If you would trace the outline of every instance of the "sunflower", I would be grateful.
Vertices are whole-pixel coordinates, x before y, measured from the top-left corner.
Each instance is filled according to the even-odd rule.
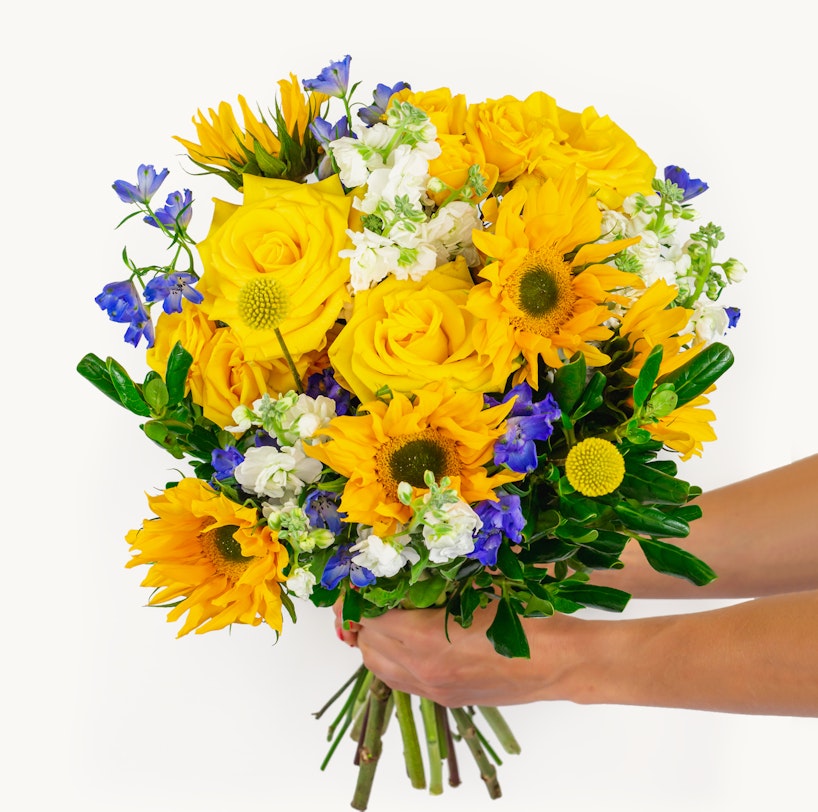
[[[280,633],[282,626],[280,583],[286,579],[282,573],[288,562],[288,553],[267,525],[259,526],[256,509],[237,505],[199,479],[186,478],[156,497],[147,497],[156,518],[144,521],[141,529],[130,531],[126,537],[134,554],[126,566],[151,565],[142,585],[155,589],[149,601],[150,605],[173,604],[167,620],[173,622],[187,615],[178,637],[194,630],[199,633],[220,629],[232,623],[258,625],[263,621]]]
[[[474,243],[489,261],[479,274],[484,280],[471,291],[468,307],[485,323],[502,322],[508,332],[509,370],[515,357],[522,356],[526,363],[517,376],[537,389],[539,358],[551,367],[559,367],[576,352],[581,352],[590,366],[602,366],[610,360],[596,345],[613,335],[605,323],[611,316],[608,302],[626,303],[626,299],[614,293],[617,288],[642,288],[642,281],[636,276],[599,263],[636,242],[638,238],[599,244],[602,215],[583,178],[577,180],[572,169],[556,180],[514,185],[497,208],[494,232],[473,232]]]
[[[419,489],[425,489],[424,472],[430,470],[438,482],[445,476],[464,501],[497,500],[493,489],[524,476],[508,470],[502,470],[490,475],[484,465],[492,461],[494,441],[504,433],[504,419],[511,407],[510,403],[485,409],[482,394],[461,390],[453,390],[445,381],[420,389],[413,398],[396,393],[387,403],[378,399],[364,404],[359,415],[336,417],[321,433],[331,438],[323,444],[305,447],[305,451],[348,479],[339,509],[348,515],[348,521],[371,525],[380,537],[395,532],[399,524],[406,524],[411,517],[411,509],[398,500],[397,486],[404,481]]]
[[[672,412],[668,415],[659,419],[657,423],[644,426],[655,440],[661,441],[664,445],[680,453],[682,461],[687,461],[693,456],[701,456],[704,442],[713,441],[717,438],[711,424],[716,418],[715,413],[706,407],[710,400],[704,395],[700,395]],[[716,387],[712,387],[708,392],[713,391]]]
[[[259,119],[252,111],[243,96],[239,95],[238,100],[243,119],[243,127],[239,124],[232,107],[226,102],[221,102],[217,110],[209,109],[209,122],[201,111],[192,119],[199,139],[198,143],[177,136],[173,138],[185,147],[193,160],[201,164],[221,166],[230,169],[244,166],[255,151],[255,143],[259,144],[266,153],[275,156],[279,154],[281,143],[277,134],[263,118]],[[319,105],[328,98],[322,94],[311,94],[305,96],[296,77],[291,74],[290,80],[280,80],[281,111],[288,133],[303,136],[307,127],[316,115]]]

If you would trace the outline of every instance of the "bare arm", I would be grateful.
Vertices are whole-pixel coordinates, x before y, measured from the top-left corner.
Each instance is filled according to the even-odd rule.
[[[816,519],[818,500],[818,454],[704,494],[696,502],[703,510],[702,518],[692,523],[690,536],[676,543],[706,562],[717,572],[719,578],[705,587],[697,587],[685,581],[656,573],[645,561],[637,544],[628,544],[622,558],[626,568],[618,571],[593,573],[592,582],[617,587],[641,598],[745,598],[818,588],[818,523]]]
[[[508,705],[543,700],[566,700],[584,704],[612,704],[686,708],[752,714],[818,716],[818,591],[767,597],[705,612],[630,620],[596,621],[562,616],[524,621],[532,652],[531,660],[507,659],[495,653],[484,633],[494,613],[489,609],[478,612],[471,630],[449,625],[451,644],[444,636],[442,610],[394,610],[381,617],[364,620],[356,637],[366,665],[393,688],[429,697],[445,705]]]

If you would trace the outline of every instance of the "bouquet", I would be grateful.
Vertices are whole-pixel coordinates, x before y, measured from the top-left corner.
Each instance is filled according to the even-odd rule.
[[[142,264],[123,249],[124,279],[106,284],[95,300],[135,348],[144,343],[149,373],[137,382],[115,359],[86,354],[77,370],[103,393],[141,418],[144,434],[189,468],[148,501],[152,516],[127,534],[131,567],[145,567],[151,605],[165,607],[182,635],[251,623],[278,635],[299,601],[340,608],[345,624],[394,608],[442,607],[444,622],[468,627],[480,607],[497,608],[487,634],[500,657],[530,656],[521,618],[576,612],[585,606],[620,612],[631,596],[593,581],[594,570],[618,569],[625,544],[638,544],[652,568],[702,585],[716,574],[678,544],[701,511],[690,502],[701,490],[677,477],[676,458],[687,460],[715,438],[707,396],[733,360],[723,338],[740,312],[719,302],[722,292],[746,273],[739,260],[716,258],[723,231],[713,223],[701,224],[691,203],[708,185],[674,164],[661,172],[630,135],[591,107],[571,113],[544,92],[473,103],[447,88],[417,91],[404,82],[377,85],[366,102],[357,101],[348,55],[309,80],[282,79],[273,108],[255,110],[239,95],[242,122],[227,102],[193,118],[195,136],[178,138],[196,169],[226,183],[205,236],[191,236],[192,190],[172,191],[160,207],[152,202],[170,172],[141,164],[135,182],[117,180],[112,188],[131,211],[122,221],[141,220],[168,244],[164,260]],[[358,773],[352,807],[366,809],[388,719],[397,717],[411,785],[442,792],[444,764],[452,785],[459,783],[458,744],[474,757],[492,798],[499,796],[497,750],[520,750],[497,708],[448,708],[392,690],[362,666],[333,698],[342,704],[330,726],[328,759],[346,736],[352,737]]]

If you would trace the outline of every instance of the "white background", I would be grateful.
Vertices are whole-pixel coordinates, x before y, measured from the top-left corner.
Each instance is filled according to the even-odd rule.
[[[92,300],[103,284],[120,277],[122,245],[141,251],[140,225],[113,232],[125,210],[109,187],[116,178],[132,179],[139,162],[172,169],[166,189],[190,186],[198,198],[192,231],[201,238],[208,224],[212,179],[189,177],[173,135],[193,136],[192,114],[243,93],[252,104],[272,106],[277,82],[291,71],[305,79],[348,52],[365,100],[376,82],[408,81],[418,90],[446,85],[473,101],[545,90],[570,110],[592,105],[629,131],[658,164],[679,163],[712,186],[696,207],[728,233],[723,253],[742,258],[751,272],[724,300],[743,309],[740,328],[729,335],[737,360],[714,399],[719,440],[682,471],[689,480],[709,489],[818,452],[812,348],[816,294],[814,199],[816,56],[807,13],[788,0],[762,6],[755,16],[742,4],[629,2],[537,3],[472,1],[455,12],[441,2],[385,3],[173,2],[77,3],[36,3],[5,14],[0,52],[3,92],[2,292],[3,511],[0,760],[0,805],[14,812],[73,809],[136,812],[229,812],[246,809],[346,809],[355,783],[348,744],[322,774],[326,724],[310,716],[358,664],[357,653],[336,642],[329,613],[305,606],[276,646],[265,627],[177,639],[161,610],[144,608],[143,572],[127,570],[124,534],[147,514],[144,494],[172,479],[172,460],[140,435],[136,419],[105,399],[73,371],[82,354],[114,355],[136,374],[143,370],[142,351],[132,350]],[[393,729],[372,797],[371,810],[569,808],[576,812],[596,810],[736,810],[758,805],[803,810],[812,796],[818,721],[641,708],[589,707],[552,703],[508,710],[524,754],[508,758],[499,772],[505,798],[491,802],[464,751],[464,785],[437,798],[408,788]],[[691,604],[634,601],[628,615],[691,609]]]

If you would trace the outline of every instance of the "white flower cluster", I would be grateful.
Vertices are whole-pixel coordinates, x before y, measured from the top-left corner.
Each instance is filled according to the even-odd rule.
[[[304,443],[316,442],[315,434],[335,416],[335,401],[324,396],[312,397],[290,391],[276,400],[266,394],[253,403],[252,409],[241,405],[232,414],[237,426],[229,427],[231,431],[245,432],[254,426],[261,427],[276,440],[277,446],[260,446],[247,449],[243,461],[236,467],[234,475],[238,483],[247,491],[269,500],[275,505],[281,505],[300,494],[306,485],[316,482],[321,474],[323,466],[320,462],[304,455]]]
[[[690,251],[701,250],[701,244],[690,238],[691,230],[689,222],[696,220],[697,214],[691,207],[663,207],[660,195],[654,194],[649,196],[634,194],[624,200],[621,212],[602,207],[602,242],[639,237],[639,242],[625,250],[627,261],[626,270],[638,273],[647,287],[660,280],[679,288],[678,300],[696,297],[694,301],[684,303],[694,311],[686,330],[695,336],[695,341],[709,343],[723,336],[729,327],[730,320],[726,309],[715,301],[722,290],[700,285]],[[746,267],[740,262],[732,258],[718,265],[722,269],[726,282],[733,283],[740,281],[746,273]]]
[[[353,294],[371,288],[391,273],[399,279],[418,280],[436,267],[461,254],[473,265],[477,256],[471,240],[472,230],[481,226],[476,206],[464,201],[453,201],[435,209],[427,193],[430,183],[429,162],[440,154],[441,149],[436,140],[436,129],[424,112],[406,102],[391,105],[386,121],[361,130],[356,137],[344,137],[331,142],[329,149],[345,187],[365,189],[362,197],[354,197],[353,206],[362,213],[363,231],[348,231],[354,247],[341,252],[341,256],[350,258],[350,287]]]

